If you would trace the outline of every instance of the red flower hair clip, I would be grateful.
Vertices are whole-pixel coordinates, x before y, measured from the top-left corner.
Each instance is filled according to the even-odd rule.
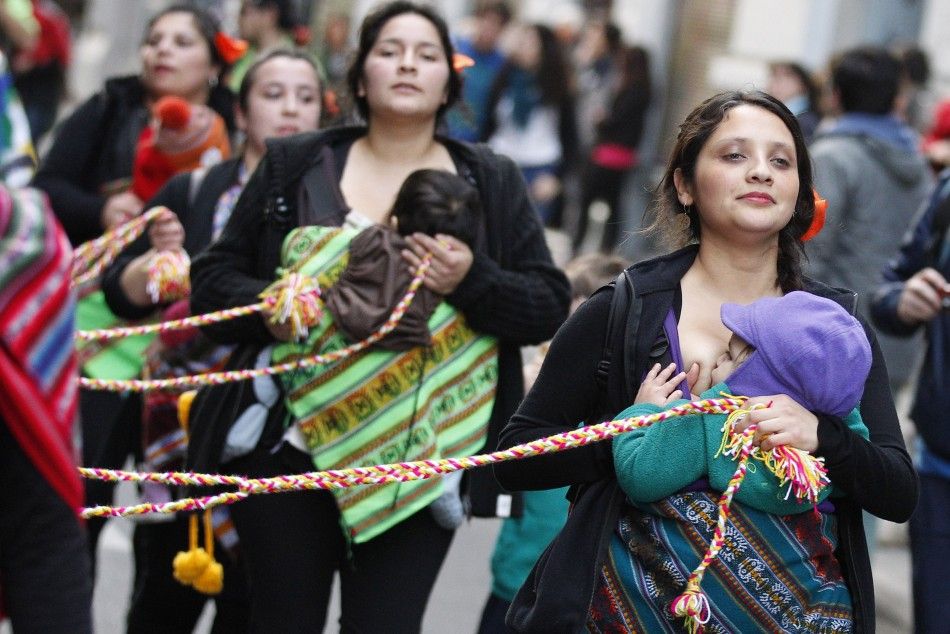
[[[249,47],[248,42],[237,38],[233,38],[222,32],[217,32],[214,37],[214,45],[219,55],[226,64],[232,65],[246,53]]]
[[[827,208],[828,204],[826,200],[821,198],[816,190],[813,189],[814,201],[814,215],[810,226],[802,236],[801,240],[804,242],[814,238],[822,229],[825,223]]]
[[[467,68],[475,65],[475,61],[470,57],[461,53],[454,53],[453,58],[453,68],[456,72],[460,72]]]

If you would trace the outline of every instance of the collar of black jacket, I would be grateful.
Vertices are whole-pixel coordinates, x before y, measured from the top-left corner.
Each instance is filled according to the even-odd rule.
[[[682,278],[694,262],[699,248],[699,244],[691,244],[676,251],[634,264],[630,269],[634,288],[637,296],[663,291],[675,290]],[[838,303],[853,315],[857,310],[857,295],[854,291],[830,286],[818,281],[805,277],[804,282],[804,290],[819,296],[829,298]]]

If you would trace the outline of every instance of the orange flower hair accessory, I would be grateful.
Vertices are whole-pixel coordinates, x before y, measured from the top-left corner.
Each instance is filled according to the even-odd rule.
[[[246,53],[249,47],[248,42],[237,38],[233,38],[222,32],[217,32],[214,37],[214,45],[219,55],[226,64],[232,65]]]
[[[813,189],[814,199],[814,214],[812,222],[810,226],[802,236],[801,240],[804,242],[814,238],[822,229],[825,223],[828,202],[821,198],[816,190]]]
[[[467,68],[475,65],[475,61],[470,57],[461,53],[454,53],[453,58],[453,68],[456,72],[460,72]]]

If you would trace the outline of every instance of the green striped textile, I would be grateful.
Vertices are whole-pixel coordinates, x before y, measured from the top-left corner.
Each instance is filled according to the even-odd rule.
[[[471,455],[483,447],[497,382],[497,346],[495,338],[477,334],[468,327],[463,316],[443,301],[428,321],[433,344],[400,353],[372,348],[330,365],[304,369],[282,375],[287,404],[305,438],[316,468],[321,470]],[[440,479],[334,490],[346,534],[355,544],[367,541],[433,502],[441,493]],[[305,226],[292,231],[283,244],[283,266],[318,279],[322,289],[336,282],[348,261],[348,245],[359,231],[348,229]],[[306,343],[276,346],[272,360],[277,364],[317,353],[327,353],[350,344],[336,328],[327,310],[318,325],[312,328]]]

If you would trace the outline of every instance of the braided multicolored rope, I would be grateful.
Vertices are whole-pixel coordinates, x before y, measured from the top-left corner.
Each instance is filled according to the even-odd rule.
[[[239,491],[219,495],[184,499],[162,504],[143,504],[126,507],[99,506],[83,509],[82,516],[87,518],[100,516],[117,517],[155,513],[167,513],[208,508],[217,505],[234,503],[250,495],[303,490],[341,488],[364,485],[411,481],[439,476],[450,472],[567,450],[605,440],[618,434],[679,416],[707,413],[722,414],[738,410],[746,399],[741,397],[702,400],[683,404],[655,414],[605,422],[573,430],[500,451],[468,457],[398,463],[257,479],[234,476],[177,472],[157,473],[142,473],[104,469],[80,468],[81,475],[86,478],[116,482],[153,482],[181,486],[237,486]]]
[[[728,445],[738,448],[738,465],[718,503],[718,519],[709,547],[701,562],[688,578],[685,591],[670,604],[671,613],[686,620],[686,628],[692,634],[702,631],[711,616],[709,601],[700,588],[704,574],[726,544],[726,524],[732,502],[748,470],[748,463],[754,452],[765,453],[762,459],[768,465],[770,452],[763,452],[752,444],[758,426],[752,424],[740,433],[734,431],[734,425],[754,409],[743,409],[747,397],[738,396],[689,402],[655,414],[604,422],[540,439],[505,450],[468,457],[398,463],[262,478],[178,472],[144,473],[103,469],[79,468],[80,473],[84,478],[116,482],[153,482],[177,486],[235,486],[238,490],[208,496],[187,498],[160,504],[148,503],[125,507],[100,506],[83,508],[82,517],[119,517],[157,513],[169,513],[205,510],[221,505],[234,504],[252,495],[406,482],[436,477],[452,472],[563,451],[602,441],[622,433],[681,416],[696,414],[729,414],[725,429],[733,436]],[[815,500],[822,488],[830,483],[825,477],[802,483],[791,473],[792,488],[803,490],[800,499]],[[789,448],[799,463],[818,463],[809,468],[825,473],[820,460],[801,450]]]
[[[387,320],[378,330],[365,339],[338,350],[324,354],[319,354],[266,368],[235,370],[155,380],[124,380],[80,378],[80,386],[85,389],[118,392],[141,392],[153,390],[180,389],[248,380],[261,376],[272,376],[309,367],[337,362],[369,347],[394,330],[412,302],[431,264],[432,256],[427,254],[417,269],[405,295],[396,306]],[[305,336],[307,327],[319,319],[319,305],[315,302],[320,292],[315,283],[296,274],[289,274],[264,291],[265,300],[258,304],[157,324],[104,331],[86,331],[84,338],[109,338],[125,335],[167,331],[208,324],[260,312],[266,308],[275,311],[271,320],[280,323],[281,317],[290,320],[296,334]]]
[[[73,253],[73,286],[80,286],[98,277],[102,272],[122,251],[126,247],[144,233],[148,225],[159,216],[169,210],[165,207],[152,207],[139,216],[128,221],[111,230],[104,232],[100,237],[85,243],[76,248]]]

